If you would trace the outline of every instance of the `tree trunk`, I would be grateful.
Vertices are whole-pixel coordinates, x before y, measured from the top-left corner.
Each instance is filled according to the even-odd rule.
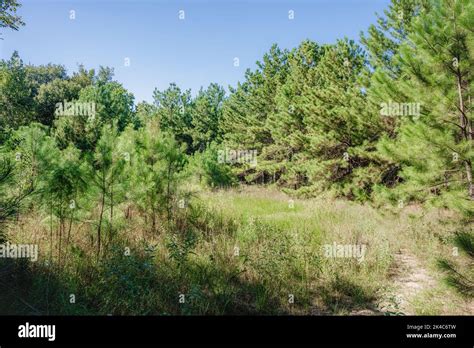
[[[102,193],[101,208],[100,212],[98,228],[97,235],[98,239],[97,243],[97,256],[99,259],[100,254],[101,242],[101,228],[103,217],[105,202],[105,194],[103,191]]]
[[[100,256],[101,242],[101,230],[103,217],[105,206],[106,185],[105,173],[105,169],[103,169],[102,172],[102,184],[101,191],[102,189],[101,195],[102,193],[101,202],[101,208],[99,217],[99,221],[97,233],[98,240],[97,243],[97,258],[98,260]]]
[[[462,91],[462,76],[459,66],[456,73],[457,81],[457,87],[459,100],[460,118],[460,123],[462,136],[467,142],[472,142],[472,133],[469,120],[466,115],[465,110],[465,104]],[[472,162],[468,159],[464,159],[465,168],[468,187],[468,197],[472,200],[474,200],[474,188],[473,177]]]
[[[170,189],[171,171],[171,163],[168,168],[168,174],[167,193],[167,208],[168,228],[170,225],[171,212],[170,199],[171,201],[170,193]]]
[[[69,223],[66,240],[66,247],[65,262],[67,262],[69,255],[69,248],[68,248],[70,241],[71,232],[72,228],[72,224],[74,215],[72,212],[69,222]]]
[[[59,230],[58,249],[58,268],[61,268],[61,262],[62,244],[62,238],[64,222],[64,218],[62,216],[60,219]]]
[[[111,196],[110,207],[110,223],[109,238],[109,242],[110,244],[112,240],[113,228],[113,209],[114,205],[113,196],[113,178],[111,184],[110,189],[111,193],[110,198]]]

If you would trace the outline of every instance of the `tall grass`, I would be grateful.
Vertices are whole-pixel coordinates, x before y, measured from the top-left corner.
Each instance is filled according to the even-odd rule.
[[[428,213],[412,208],[396,214],[349,202],[329,199],[297,200],[271,189],[249,188],[243,190],[225,190],[214,192],[201,192],[183,209],[178,209],[172,225],[163,224],[155,234],[150,232],[143,217],[137,211],[128,218],[121,216],[102,259],[95,259],[93,228],[86,223],[75,226],[63,265],[59,270],[54,253],[51,260],[49,233],[50,221],[37,214],[26,215],[8,228],[9,240],[39,244],[40,257],[37,262],[18,262],[8,265],[4,260],[0,265],[1,282],[13,290],[0,296],[0,311],[5,314],[31,314],[172,315],[283,314],[352,314],[365,309],[378,313],[378,302],[383,291],[390,286],[395,252],[407,248],[421,257],[431,253],[433,257],[449,251],[442,241],[456,226],[444,225],[441,212]],[[362,261],[352,258],[330,258],[325,255],[324,244],[366,244],[366,253]],[[71,303],[71,294],[76,302]]]

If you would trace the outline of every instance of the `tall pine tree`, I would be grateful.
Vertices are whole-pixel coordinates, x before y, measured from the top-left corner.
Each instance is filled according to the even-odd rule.
[[[401,48],[398,60],[401,67],[401,78],[395,79],[380,71],[376,73],[378,82],[378,97],[381,104],[391,104],[388,117],[398,117],[397,138],[386,137],[379,145],[380,150],[388,159],[401,165],[402,169],[400,175],[402,182],[395,191],[391,192],[391,197],[401,200],[420,199],[456,208],[469,215],[474,214],[473,159],[474,161],[472,98],[474,63],[474,4],[468,0],[448,0],[444,1],[433,1],[431,10],[420,15],[413,25],[413,33],[409,35],[408,40]],[[405,112],[409,110],[406,105],[419,105],[420,114]]]

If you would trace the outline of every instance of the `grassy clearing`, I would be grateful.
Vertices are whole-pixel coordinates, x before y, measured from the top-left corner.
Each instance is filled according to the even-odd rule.
[[[203,199],[208,201],[213,210],[219,211],[225,216],[238,216],[243,221],[251,221],[255,219],[284,229],[296,239],[306,236],[318,241],[311,251],[316,254],[322,255],[321,245],[335,243],[341,244],[367,244],[367,253],[362,265],[354,264],[354,260],[340,259],[321,259],[319,285],[328,290],[314,296],[314,300],[332,313],[345,314],[356,313],[363,307],[371,309],[373,313],[379,311],[395,313],[403,313],[398,306],[396,297],[391,299],[386,297],[400,289],[394,287],[394,272],[400,265],[396,264],[395,255],[403,251],[415,257],[419,262],[418,267],[426,268],[428,272],[435,280],[431,287],[416,294],[404,310],[409,314],[428,314],[432,315],[453,314],[474,314],[473,301],[460,296],[444,284],[435,263],[442,257],[452,257],[454,247],[450,242],[454,232],[469,228],[455,223],[456,219],[449,211],[438,209],[429,210],[416,206],[382,210],[343,200],[336,200],[325,197],[308,200],[299,200],[288,196],[280,192],[254,187],[237,190],[203,194]]]
[[[449,255],[451,249],[446,242],[457,226],[448,223],[443,211],[425,211],[415,207],[407,207],[397,214],[376,210],[368,206],[327,198],[304,200],[292,199],[282,193],[266,188],[251,187],[240,190],[200,191],[185,209],[178,210],[173,226],[160,225],[157,233],[150,233],[143,218],[137,211],[123,219],[118,230],[110,241],[107,252],[100,262],[96,262],[93,227],[85,223],[73,227],[71,246],[60,269],[54,254],[50,257],[49,220],[37,215],[27,215],[9,227],[9,240],[39,244],[40,258],[36,263],[16,262],[2,265],[2,284],[9,284],[9,289],[0,296],[0,312],[8,314],[73,314],[156,315],[195,314],[200,315],[253,314],[357,314],[367,310],[374,315],[383,311],[381,302],[385,301],[393,283],[394,255],[402,249],[414,254],[433,274],[437,271],[431,267],[440,255]],[[472,306],[438,281],[435,287],[419,293],[410,305],[410,309],[419,314],[472,314]],[[334,244],[365,244],[367,249],[362,262],[354,258],[326,258],[323,245]],[[71,303],[72,293],[76,303]]]

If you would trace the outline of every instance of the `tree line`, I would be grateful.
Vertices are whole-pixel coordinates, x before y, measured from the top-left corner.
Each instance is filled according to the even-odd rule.
[[[118,228],[117,210],[129,202],[145,216],[150,230],[156,232],[163,226],[173,224],[173,218],[183,194],[180,183],[191,178],[212,187],[232,186],[238,183],[275,185],[291,193],[308,197],[327,192],[353,200],[404,205],[414,201],[455,209],[470,218],[474,214],[472,89],[474,57],[474,4],[467,0],[392,0],[389,7],[361,37],[361,45],[347,38],[324,46],[308,39],[292,50],[282,49],[275,44],[227,95],[223,87],[214,82],[194,95],[173,83],[165,90],[154,90],[152,103],[142,102],[135,105],[134,96],[115,80],[111,68],[88,69],[81,65],[71,76],[62,65],[52,64],[36,66],[24,63],[16,51],[10,59],[0,61],[0,222],[16,215],[20,204],[41,209],[57,222],[50,232],[60,241],[69,239],[72,225],[82,220],[93,221],[98,256]],[[257,164],[244,162],[227,163],[220,160],[219,151],[247,150],[257,154]],[[62,254],[60,242],[58,256]]]

